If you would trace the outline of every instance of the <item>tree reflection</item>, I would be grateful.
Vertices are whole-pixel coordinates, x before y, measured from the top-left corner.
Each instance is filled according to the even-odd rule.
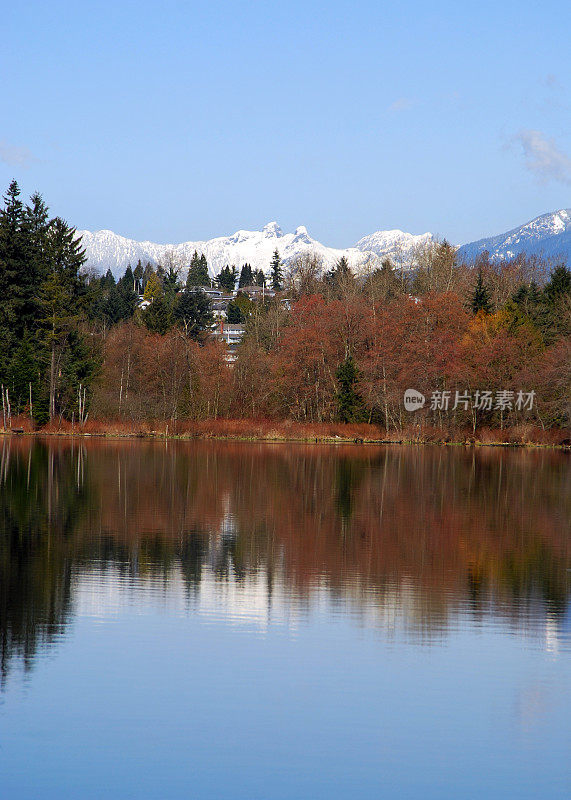
[[[40,444],[34,447],[12,447],[10,440],[3,440],[0,473],[0,624],[1,636],[0,667],[2,684],[6,679],[12,658],[19,655],[25,668],[29,668],[38,647],[49,645],[62,630],[69,616],[71,604],[71,581],[73,562],[74,536],[85,508],[87,494],[83,485],[78,485],[76,466],[82,469],[82,453],[76,449],[66,453]]]
[[[310,599],[317,586],[366,613],[389,614],[397,606],[417,635],[445,630],[449,616],[462,606],[477,618],[492,609],[509,620],[525,620],[540,607],[551,619],[564,613],[569,603],[571,491],[569,467],[564,455],[556,452],[425,448],[393,448],[249,445],[233,443],[187,443],[36,441],[9,438],[3,441],[0,469],[0,618],[2,679],[16,657],[28,668],[37,650],[47,647],[61,634],[73,611],[77,581],[92,570],[109,570],[140,583],[150,578],[162,580],[167,588],[174,569],[180,573],[190,597],[198,592],[206,572],[216,581],[242,583],[264,574],[268,604],[277,586],[288,595]]]

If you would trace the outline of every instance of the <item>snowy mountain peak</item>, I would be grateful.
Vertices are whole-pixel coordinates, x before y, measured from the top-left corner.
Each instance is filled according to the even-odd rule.
[[[303,224],[292,233],[284,233],[276,221],[270,221],[259,231],[240,230],[229,236],[223,236],[204,241],[190,241],[179,244],[159,244],[147,241],[140,242],[120,236],[109,230],[100,230],[96,232],[80,231],[88,259],[86,267],[104,274],[109,268],[117,277],[123,273],[128,264],[135,266],[138,260],[156,265],[163,260],[167,252],[172,253],[183,267],[188,266],[195,250],[206,255],[211,277],[215,277],[226,264],[240,268],[246,261],[255,269],[269,270],[273,253],[277,249],[286,267],[294,258],[308,252],[314,253],[322,260],[324,269],[328,270],[344,255],[347,259],[351,268],[357,272],[379,266],[384,258],[390,258],[396,267],[407,269],[414,265],[418,250],[435,241],[431,233],[415,235],[397,229],[377,231],[361,238],[353,247],[342,249],[329,247],[312,238]],[[459,247],[459,256],[469,262],[484,250],[488,250],[493,259],[507,259],[521,253],[571,261],[571,207],[541,215],[519,227],[498,236],[490,237]]]
[[[364,237],[357,242],[355,246],[359,251],[372,253],[380,259],[389,258],[397,266],[409,266],[418,250],[435,240],[431,233],[415,235],[396,229],[384,231],[378,231]]]
[[[146,241],[138,242],[105,230],[94,232],[80,231],[88,258],[86,267],[104,273],[109,267],[116,276],[123,273],[128,264],[134,266],[137,262],[159,264],[167,252],[173,254],[182,266],[187,267],[195,250],[206,255],[211,277],[215,277],[225,265],[234,265],[239,268],[248,261],[254,269],[269,271],[273,253],[277,249],[285,266],[295,258],[307,252],[315,253],[321,260],[324,269],[329,270],[342,256],[346,257],[352,269],[358,272],[365,265],[375,265],[388,251],[383,249],[381,241],[382,232],[374,235],[377,239],[374,253],[361,246],[339,249],[326,246],[311,237],[305,226],[298,226],[293,233],[284,233],[277,222],[273,221],[266,224],[261,231],[240,230],[229,236],[203,241],[191,241],[180,244],[158,244]],[[401,241],[408,245],[410,239],[416,242],[417,237],[399,232],[390,232],[388,240],[393,248]],[[404,247],[405,252],[413,251]]]
[[[459,251],[460,256],[469,262],[474,260],[478,255],[487,250],[492,260],[503,260],[512,258],[519,254],[542,256],[546,258],[564,258],[569,259],[571,255],[571,209],[567,208],[541,215],[524,224],[505,233],[475,241],[462,246]]]
[[[294,241],[298,243],[310,244],[314,241],[309,235],[306,227],[302,225],[297,227],[294,234]]]
[[[278,238],[283,236],[283,232],[281,228],[276,221],[273,221],[268,223],[263,227],[262,232],[265,236],[270,237],[274,237]]]

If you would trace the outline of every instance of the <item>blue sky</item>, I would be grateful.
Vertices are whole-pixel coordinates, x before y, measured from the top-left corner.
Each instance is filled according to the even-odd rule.
[[[312,235],[330,245],[347,246],[374,230],[397,227],[417,234],[429,230],[459,243],[508,229],[546,211],[571,206],[571,77],[569,47],[571,4],[563,1],[395,2],[194,2],[70,2],[30,0],[3,8],[0,71],[0,185],[3,190],[14,176],[26,194],[39,189],[52,210],[80,228],[107,228],[136,239],[175,242],[231,233],[240,228],[256,229],[274,218],[288,231],[303,223]]]

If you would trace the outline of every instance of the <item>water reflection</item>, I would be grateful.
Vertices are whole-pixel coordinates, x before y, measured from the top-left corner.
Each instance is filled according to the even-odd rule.
[[[160,599],[169,609],[263,629],[278,624],[293,630],[304,615],[344,609],[359,624],[434,643],[467,618],[474,625],[501,625],[524,637],[532,637],[553,653],[570,646],[571,476],[568,457],[558,452],[487,450],[246,445],[241,443],[51,442],[12,439],[3,441],[0,474],[0,617],[2,681],[16,662],[28,670],[37,651],[49,648],[75,614],[109,615],[129,604],[139,609]]]

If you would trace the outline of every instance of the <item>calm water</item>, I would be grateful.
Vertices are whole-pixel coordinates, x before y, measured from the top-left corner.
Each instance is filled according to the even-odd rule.
[[[58,798],[247,798],[570,798],[571,794],[571,474],[569,457],[557,452],[225,444],[0,442],[0,798]]]

